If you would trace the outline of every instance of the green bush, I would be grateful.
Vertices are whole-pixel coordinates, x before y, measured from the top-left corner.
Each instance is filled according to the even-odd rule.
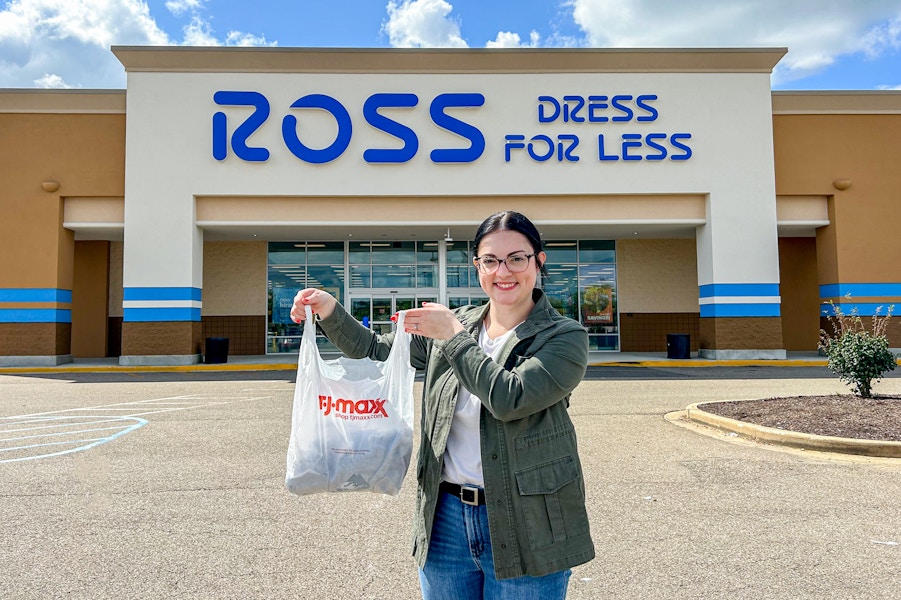
[[[892,314],[894,306],[890,306],[885,316],[880,316],[881,307],[877,308],[872,319],[872,327],[868,330],[865,326],[855,307],[850,314],[844,314],[841,308],[830,301],[832,312],[828,319],[834,330],[833,336],[821,329],[819,347],[828,356],[828,368],[839,376],[842,381],[852,386],[853,393],[864,398],[872,398],[872,384],[880,380],[884,373],[894,369],[896,365],[896,357],[890,350],[885,331]]]

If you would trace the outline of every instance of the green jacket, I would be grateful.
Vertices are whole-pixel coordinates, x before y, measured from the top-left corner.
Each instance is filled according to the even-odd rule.
[[[503,347],[495,363],[480,348],[476,339],[488,307],[463,307],[455,311],[466,330],[443,342],[413,335],[411,346],[411,364],[425,373],[417,479],[418,483],[413,553],[421,566],[425,564],[443,469],[443,458],[460,384],[481,399],[481,450],[489,526],[497,579],[525,576],[540,576],[585,563],[595,556],[585,504],[585,489],[574,428],[567,411],[570,394],[585,374],[588,354],[587,332],[580,324],[559,314],[538,288],[533,293],[535,307]],[[386,360],[394,335],[377,335],[356,322],[340,305],[330,317],[319,322],[324,334],[349,357]]]

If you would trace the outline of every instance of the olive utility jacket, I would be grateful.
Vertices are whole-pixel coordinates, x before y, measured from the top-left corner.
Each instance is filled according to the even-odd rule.
[[[585,374],[588,353],[587,332],[580,324],[557,313],[540,289],[533,290],[534,309],[506,343],[495,362],[483,352],[477,343],[479,328],[489,307],[463,307],[454,311],[466,329],[445,342],[412,335],[411,362],[416,369],[425,369],[413,552],[420,566],[425,564],[439,492],[445,449],[460,385],[482,400],[480,432],[482,464],[489,526],[496,577],[502,579],[524,576],[542,576],[590,561],[595,556],[585,504],[585,489],[574,428],[568,414],[569,396]],[[339,304],[332,315],[318,323],[328,338],[349,357],[386,360],[395,334],[377,335],[354,320]]]

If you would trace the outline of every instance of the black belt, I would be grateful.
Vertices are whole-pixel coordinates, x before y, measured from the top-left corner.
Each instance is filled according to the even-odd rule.
[[[485,494],[484,490],[475,486],[463,485],[463,486],[445,481],[441,481],[439,490],[450,494],[460,499],[465,504],[477,506],[486,504]]]

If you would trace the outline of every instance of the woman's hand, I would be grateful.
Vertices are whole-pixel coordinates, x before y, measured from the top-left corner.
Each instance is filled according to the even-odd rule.
[[[312,309],[313,314],[317,314],[322,319],[329,317],[337,304],[337,300],[330,294],[321,290],[313,288],[308,288],[298,292],[295,297],[290,316],[295,323],[300,323],[306,319],[305,307],[308,306]]]
[[[404,318],[405,332],[439,340],[448,340],[457,333],[464,330],[463,326],[451,310],[445,306],[437,303],[423,302],[422,307],[407,310]]]

